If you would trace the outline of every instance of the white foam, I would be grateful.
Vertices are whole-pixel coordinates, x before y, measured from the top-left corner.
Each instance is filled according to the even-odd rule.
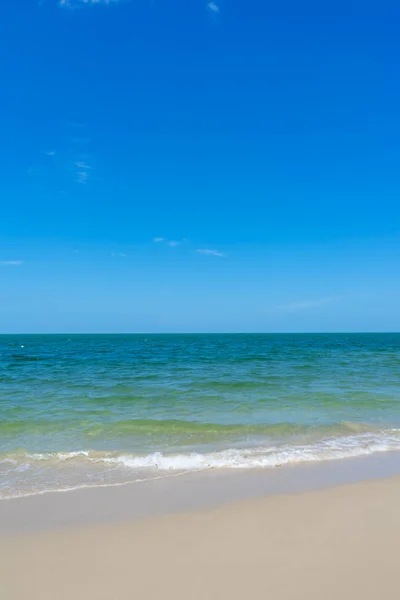
[[[49,453],[42,453],[28,454],[28,458],[39,461],[55,460],[64,461],[79,457],[89,457],[90,452],[85,450],[81,450],[79,451],[63,452],[53,453],[47,452]]]
[[[110,452],[98,452],[86,450],[67,452],[30,454],[27,458],[34,461],[52,461],[61,462],[78,460],[86,462],[100,463],[138,470],[177,471],[192,471],[210,469],[236,469],[271,468],[291,464],[349,458],[391,451],[400,451],[400,430],[392,429],[376,433],[365,433],[335,438],[327,438],[311,444],[288,444],[280,446],[260,446],[249,448],[235,448],[219,451],[204,453],[195,452],[181,453],[169,453],[155,452],[145,455]]]
[[[17,467],[15,468],[15,472],[24,472],[30,469],[31,465],[30,465],[26,463],[22,463]]]
[[[393,451],[400,451],[400,429],[390,429],[385,431],[362,433],[334,438],[327,438],[308,444],[290,444],[270,446],[262,445],[250,448],[233,448],[221,451],[168,453],[156,452],[145,455],[87,450],[53,453],[41,453],[3,458],[0,462],[4,464],[2,476],[11,477],[11,484],[5,487],[6,495],[0,491],[0,499],[53,492],[67,491],[88,487],[123,485],[133,482],[137,483],[154,479],[180,476],[186,473],[214,469],[266,469],[287,465],[352,458]],[[87,483],[92,474],[96,474],[97,481]],[[34,486],[27,489],[24,485],[32,481]],[[31,474],[28,479],[23,472],[29,469]]]
[[[373,434],[365,434],[341,438],[324,440],[312,445],[289,445],[281,447],[259,447],[247,449],[232,449],[216,452],[202,454],[198,453],[166,454],[156,452],[145,456],[123,455],[106,457],[98,460],[135,469],[180,470],[191,471],[209,469],[236,469],[271,468],[291,464],[297,464],[307,462],[342,459],[368,455],[381,452],[400,450],[400,434],[399,430],[393,430],[393,435]]]

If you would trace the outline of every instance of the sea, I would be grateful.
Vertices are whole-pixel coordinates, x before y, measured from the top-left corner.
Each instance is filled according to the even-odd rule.
[[[73,335],[0,335],[0,499],[86,487],[122,484],[209,470],[263,470],[267,476],[271,469],[286,465],[337,460],[400,450],[400,334],[319,334]]]

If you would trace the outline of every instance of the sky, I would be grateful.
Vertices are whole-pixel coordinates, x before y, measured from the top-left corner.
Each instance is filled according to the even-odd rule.
[[[400,331],[400,41],[399,30],[400,6],[394,2],[266,0],[85,0],[4,0],[0,11],[0,203],[0,333],[111,332],[284,332]]]

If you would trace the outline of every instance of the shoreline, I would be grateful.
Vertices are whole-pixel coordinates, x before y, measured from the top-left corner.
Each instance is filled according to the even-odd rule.
[[[214,470],[222,472],[229,470],[238,472],[319,463],[365,457],[391,452],[400,452],[400,432],[399,428],[377,429],[354,423],[342,423],[333,437],[324,437],[327,432],[325,427],[315,439],[282,440],[276,445],[247,439],[245,443],[238,440],[230,446],[208,444],[207,446],[164,450],[153,448],[138,454],[133,450],[92,449],[38,452],[22,451],[3,453],[0,459],[0,500],[39,494],[97,487],[115,486],[182,475],[190,472],[194,474]]]
[[[167,600],[239,599],[264,595],[279,600],[294,600],[298,598],[337,600],[375,600],[380,597],[395,597],[398,585],[398,541],[400,533],[400,475],[384,479],[364,481],[326,489],[273,495],[237,501],[217,506],[135,520],[123,519],[119,522],[107,522],[0,536],[0,565],[2,588],[5,597],[15,600],[48,600],[73,598],[79,600],[129,599],[135,597],[147,600],[163,597]]]
[[[244,471],[214,470],[174,474],[141,481],[91,486],[69,490],[56,490],[19,497],[4,498],[0,500],[0,535],[10,535],[26,532],[36,532],[75,527],[94,526],[134,521],[197,510],[208,510],[242,501],[249,501],[265,497],[304,493],[372,480],[378,480],[400,475],[400,452],[389,452],[362,457],[302,464],[265,469],[253,469]]]

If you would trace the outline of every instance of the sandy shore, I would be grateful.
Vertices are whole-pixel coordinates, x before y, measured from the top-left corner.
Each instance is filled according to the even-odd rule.
[[[265,598],[276,600],[305,598],[309,600],[325,599],[362,600],[397,596],[400,541],[400,476],[389,479],[370,481],[330,489],[294,494],[278,495],[221,506],[217,508],[127,522],[2,536],[0,543],[0,576],[2,595],[9,600],[104,599],[149,599],[164,598],[174,600]]]

